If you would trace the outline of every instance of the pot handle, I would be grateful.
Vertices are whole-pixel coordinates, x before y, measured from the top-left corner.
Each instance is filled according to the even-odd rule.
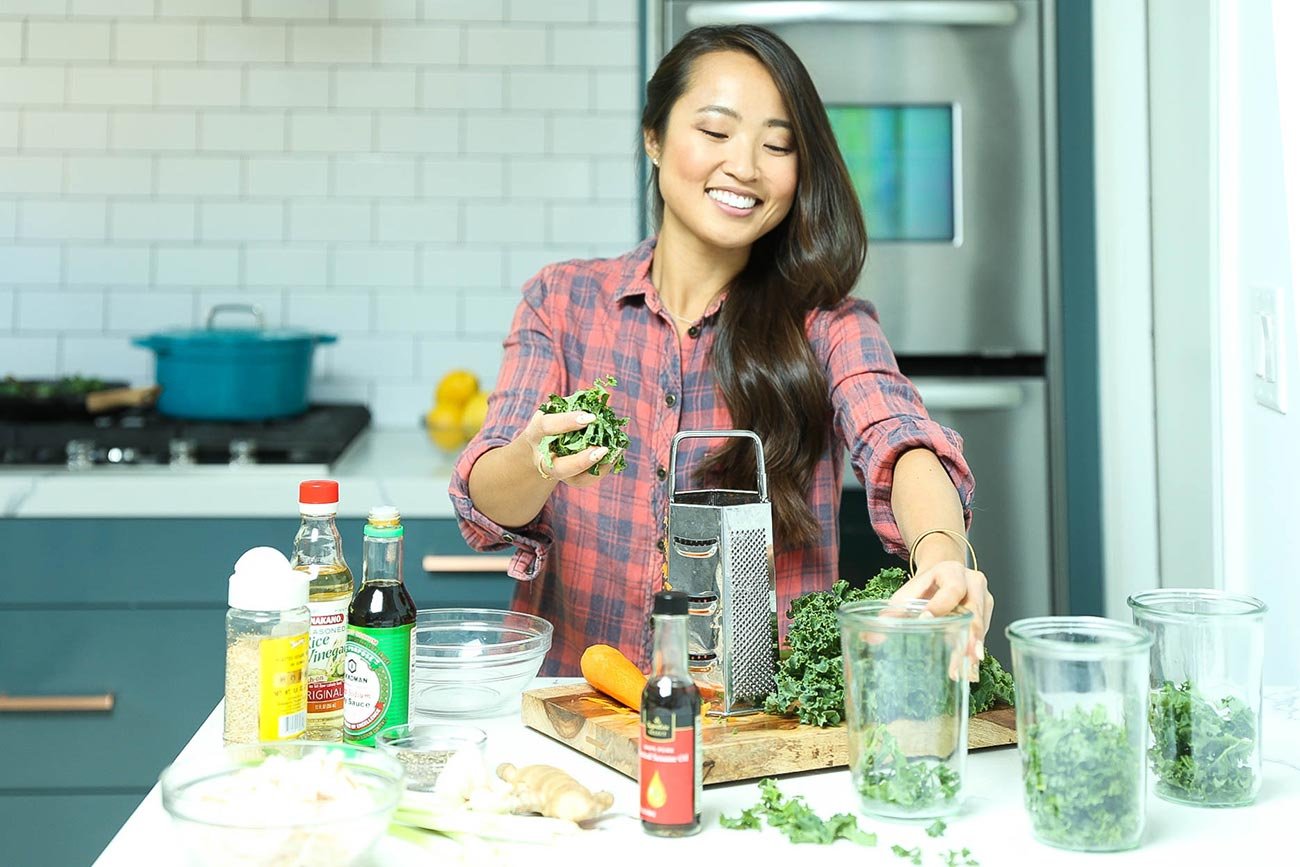
[[[337,336],[332,334],[319,334],[314,336],[317,344],[331,344],[337,341]]]
[[[161,354],[164,348],[164,343],[154,335],[138,337],[132,338],[131,343],[136,346],[152,350]]]
[[[255,318],[258,330],[265,330],[265,318],[260,308],[254,304],[236,303],[221,303],[210,308],[206,322],[206,328],[211,331],[214,327],[214,321],[218,313],[227,312],[241,312],[250,314]]]

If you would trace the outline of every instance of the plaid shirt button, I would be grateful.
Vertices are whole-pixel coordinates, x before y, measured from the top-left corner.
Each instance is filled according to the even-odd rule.
[[[656,476],[660,481],[664,480],[667,476],[667,471],[665,467],[659,466],[656,470]]]
[[[677,400],[677,396],[673,393],[669,393],[665,395],[665,403],[668,407],[672,407],[676,404]]]

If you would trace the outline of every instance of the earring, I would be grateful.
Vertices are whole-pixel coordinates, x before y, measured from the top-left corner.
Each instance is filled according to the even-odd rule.
[[[652,158],[652,162],[653,166],[657,168],[659,166],[659,162],[657,158]]]

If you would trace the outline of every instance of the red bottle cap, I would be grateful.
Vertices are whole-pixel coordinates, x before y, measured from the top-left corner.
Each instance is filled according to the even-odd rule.
[[[300,483],[299,496],[299,503],[322,505],[335,504],[339,503],[339,486],[337,481],[331,480],[308,480]]]

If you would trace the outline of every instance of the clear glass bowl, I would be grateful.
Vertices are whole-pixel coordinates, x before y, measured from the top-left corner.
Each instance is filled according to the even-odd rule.
[[[375,740],[380,750],[394,756],[404,766],[407,789],[419,791],[433,791],[444,769],[454,762],[463,762],[482,768],[485,754],[486,732],[464,724],[434,724],[399,725],[383,730]]]
[[[449,608],[417,611],[411,702],[414,712],[440,717],[467,718],[492,715],[511,705],[538,673],[552,640],[553,626],[542,618],[524,613],[495,609]]]
[[[172,820],[175,837],[196,867],[345,867],[359,863],[385,832],[404,789],[402,765],[395,758],[373,749],[343,744],[301,741],[271,744],[234,744],[203,756],[181,759],[163,771],[160,780],[163,805]]]

